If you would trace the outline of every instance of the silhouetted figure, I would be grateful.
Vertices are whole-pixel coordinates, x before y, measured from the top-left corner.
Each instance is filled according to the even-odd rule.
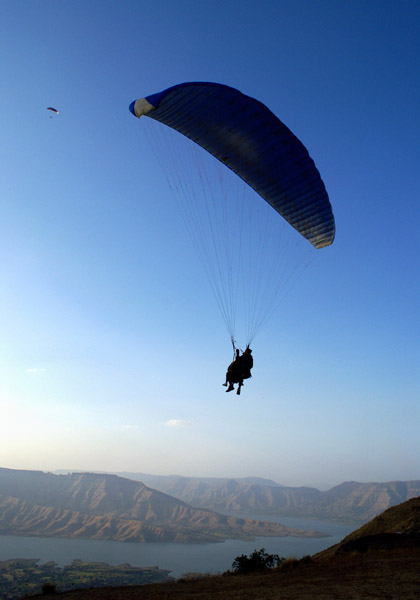
[[[234,384],[238,383],[237,394],[240,395],[243,382],[243,380],[252,377],[251,373],[251,369],[253,366],[253,359],[251,350],[248,346],[241,356],[239,354],[239,349],[236,350],[236,358],[229,366],[227,370],[224,386],[228,386],[226,392],[234,391]]]
[[[242,355],[239,359],[241,364],[243,375],[243,379],[247,379],[251,377],[252,377],[251,370],[253,366],[253,361],[252,350],[248,347],[247,347]]]
[[[229,387],[226,392],[234,390],[232,383],[238,383],[232,379],[237,379],[240,372],[240,353],[239,349],[236,349],[236,356],[234,360],[228,367],[226,374],[225,382],[222,386],[227,386],[229,382]]]

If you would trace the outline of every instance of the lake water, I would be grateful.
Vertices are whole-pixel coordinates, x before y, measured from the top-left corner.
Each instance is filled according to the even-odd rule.
[[[62,566],[70,563],[75,559],[104,562],[114,565],[126,563],[139,567],[154,566],[170,570],[173,577],[179,577],[187,572],[220,573],[230,569],[236,556],[244,554],[249,555],[253,550],[263,548],[269,553],[287,557],[300,557],[320,551],[338,542],[358,526],[325,522],[316,520],[266,516],[265,520],[280,522],[287,526],[319,531],[331,536],[323,538],[306,538],[284,537],[279,538],[261,537],[252,541],[228,540],[222,543],[208,544],[150,543],[127,543],[108,541],[65,539],[0,535],[0,561],[12,558],[38,558],[42,563],[52,560]]]

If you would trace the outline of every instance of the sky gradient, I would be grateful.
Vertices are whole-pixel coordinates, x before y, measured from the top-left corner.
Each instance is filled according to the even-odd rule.
[[[205,476],[263,476],[287,485],[330,486],[346,480],[379,481],[420,479],[419,212],[420,136],[418,58],[420,54],[420,4],[414,1],[332,0],[227,1],[98,1],[2,0],[0,10],[1,79],[0,244],[0,462],[2,467],[51,470],[68,469],[141,472]],[[319,251],[253,344],[255,368],[240,397],[226,393],[221,384],[232,354],[229,339],[190,241],[141,125],[127,110],[131,101],[184,81],[213,81],[229,85],[265,103],[306,145],[322,176],[337,220],[334,245]],[[49,105],[59,109],[58,116],[45,110]]]

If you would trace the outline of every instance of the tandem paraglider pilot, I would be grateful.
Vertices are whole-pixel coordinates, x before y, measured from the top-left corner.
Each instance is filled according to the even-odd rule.
[[[239,395],[244,381],[250,377],[253,360],[249,347],[242,353],[236,351],[235,325],[242,321],[241,329],[248,332],[244,343],[251,343],[282,295],[280,283],[290,279],[297,265],[290,258],[297,233],[318,250],[332,245],[335,235],[335,220],[327,191],[313,160],[304,145],[270,109],[259,101],[229,86],[214,82],[193,81],[176,84],[161,91],[132,101],[128,109],[138,119],[143,117],[156,123],[150,138],[156,142],[155,153],[161,156],[160,164],[171,188],[203,265],[233,345],[234,359],[228,369],[225,384],[227,393],[236,388]],[[292,227],[289,247],[283,245],[289,235],[282,236],[282,249],[278,245],[278,228],[274,220],[280,216]],[[260,219],[252,210],[266,205],[267,218]],[[235,177],[246,185],[237,187],[237,195],[233,193]],[[172,129],[180,135],[172,137],[164,134]],[[221,172],[214,167],[214,157],[220,164]],[[277,249],[275,261],[269,251]],[[244,194],[248,188],[251,195],[245,199]],[[213,157],[207,164],[206,155]]]
[[[224,386],[228,386],[226,392],[234,391],[234,384],[238,383],[237,394],[240,395],[244,380],[252,377],[251,371],[253,364],[252,350],[248,347],[247,347],[241,356],[238,349],[236,349],[236,356],[234,361],[229,366],[227,370]]]

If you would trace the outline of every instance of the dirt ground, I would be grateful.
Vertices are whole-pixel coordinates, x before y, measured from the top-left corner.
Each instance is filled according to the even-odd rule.
[[[264,575],[240,576],[216,576],[199,579],[132,587],[94,589],[69,592],[59,595],[64,600],[212,600],[216,599],[239,600],[363,600],[371,599],[390,600],[420,600],[420,549],[409,551],[377,551],[364,554],[357,553],[341,556],[336,556],[328,560],[313,560],[307,564],[301,562]]]

